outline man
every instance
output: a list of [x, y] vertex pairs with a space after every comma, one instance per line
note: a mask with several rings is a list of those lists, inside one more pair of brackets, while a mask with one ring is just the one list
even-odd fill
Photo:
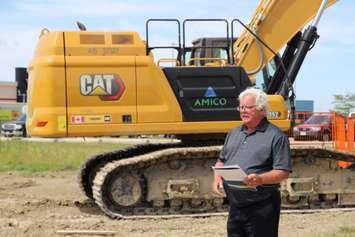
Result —
[[215, 175], [213, 186], [213, 191], [218, 194], [221, 194], [220, 189], [223, 185], [225, 191], [230, 205], [229, 215], [227, 223], [227, 231], [229, 237], [236, 236], [271, 237], [278, 236], [278, 228], [280, 212], [280, 201], [279, 183], [288, 177], [291, 170], [290, 148], [288, 138], [279, 128], [268, 122], [266, 118], [268, 110], [267, 96], [263, 91], [253, 88], [248, 88], [240, 94], [239, 99], [240, 104], [239, 109], [243, 125], [234, 129], [227, 135], [225, 143], [216, 164], [217, 167], [228, 165], [238, 165], [248, 174], [243, 183], [254, 188], [247, 189], [241, 189], [230, 186], [220, 176]]

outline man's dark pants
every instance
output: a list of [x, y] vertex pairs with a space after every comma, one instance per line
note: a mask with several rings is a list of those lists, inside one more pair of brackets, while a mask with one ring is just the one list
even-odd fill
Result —
[[280, 197], [280, 192], [276, 189], [272, 194], [270, 198], [245, 207], [236, 207], [230, 204], [229, 218], [228, 216], [227, 227], [228, 237], [278, 237], [278, 228], [280, 213], [280, 206], [281, 202]]

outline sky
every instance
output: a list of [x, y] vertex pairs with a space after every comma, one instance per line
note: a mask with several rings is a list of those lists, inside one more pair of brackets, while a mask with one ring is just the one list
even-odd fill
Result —
[[[231, 0], [219, 1], [185, 0], [129, 0], [103, 0], [99, 1], [83, 0], [16, 0], [12, 1], [0, 0], [0, 76], [0, 81], [15, 81], [15, 67], [26, 67], [30, 61], [41, 30], [45, 27], [51, 31], [77, 30], [76, 21], [83, 22], [90, 31], [136, 31], [145, 39], [145, 23], [148, 18], [175, 18], [182, 21], [188, 18], [221, 18], [229, 20], [237, 18], [247, 23], [258, 3], [258, 0]], [[327, 111], [333, 108], [332, 100], [335, 94], [355, 93], [355, 80], [352, 71], [355, 67], [355, 6], [354, 1], [346, 0], [341, 0], [326, 10], [318, 26], [318, 33], [320, 37], [315, 46], [307, 56], [296, 80], [295, 88], [297, 100], [314, 100], [315, 111]], [[157, 39], [168, 42], [172, 39], [172, 26], [165, 25], [163, 26], [152, 27], [152, 40]], [[222, 27], [212, 24], [203, 27], [204, 33], [221, 32]]]

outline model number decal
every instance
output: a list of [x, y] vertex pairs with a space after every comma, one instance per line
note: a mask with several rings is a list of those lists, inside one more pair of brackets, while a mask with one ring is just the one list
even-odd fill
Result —
[[268, 118], [271, 119], [276, 119], [280, 117], [281, 115], [281, 113], [276, 111], [269, 111], [267, 115]]

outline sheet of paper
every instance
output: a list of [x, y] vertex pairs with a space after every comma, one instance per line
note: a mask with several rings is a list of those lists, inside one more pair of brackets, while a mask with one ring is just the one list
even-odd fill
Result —
[[215, 173], [218, 175], [222, 176], [222, 178], [226, 181], [243, 181], [246, 176], [247, 176], [245, 172], [237, 165], [232, 165], [232, 166], [214, 167], [212, 167]]
[[247, 186], [244, 182], [244, 180], [247, 175], [238, 165], [231, 165], [233, 166], [213, 167], [212, 167], [215, 173], [221, 176], [225, 181], [228, 186], [232, 188], [249, 190], [253, 191], [257, 191], [256, 187]]

